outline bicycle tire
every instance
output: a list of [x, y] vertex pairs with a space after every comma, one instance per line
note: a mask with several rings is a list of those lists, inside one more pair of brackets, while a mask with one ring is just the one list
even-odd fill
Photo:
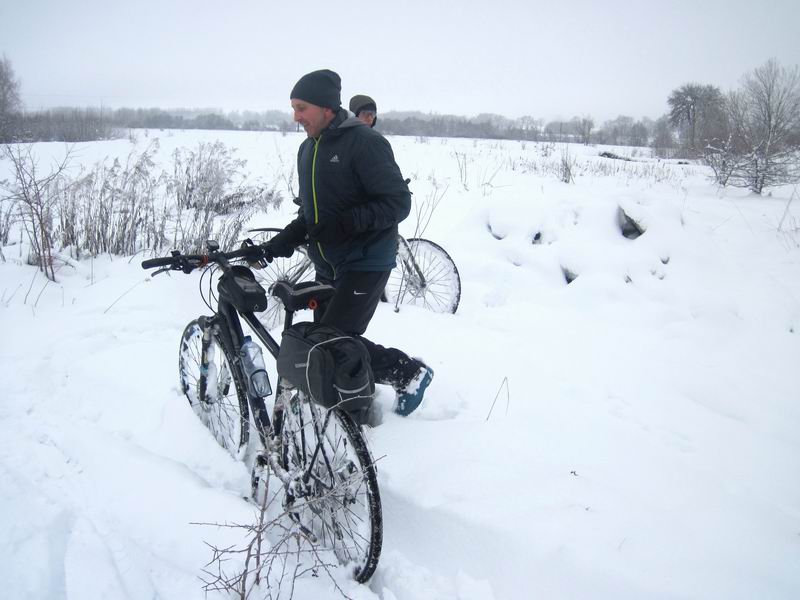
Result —
[[399, 251], [397, 260], [398, 265], [392, 270], [384, 292], [385, 300], [397, 306], [401, 304], [421, 306], [434, 312], [455, 314], [460, 303], [461, 289], [460, 275], [455, 263], [447, 252], [435, 242], [420, 238], [411, 238], [406, 240], [416, 263], [426, 282], [422, 285], [413, 265], [408, 266]]
[[[186, 327], [182, 335], [179, 350], [179, 374], [181, 389], [195, 414], [211, 433], [219, 444], [233, 456], [239, 458], [249, 439], [249, 409], [245, 384], [238, 367], [238, 363], [227, 348], [218, 332], [212, 332], [208, 354], [208, 364], [205, 369], [201, 365], [203, 331], [199, 320], [193, 320]], [[200, 391], [205, 385], [205, 393], [202, 399]]]
[[[374, 462], [359, 427], [346, 412], [336, 409], [326, 410], [306, 400], [303, 394], [295, 392], [284, 410], [281, 432], [283, 467], [290, 472], [300, 469], [310, 474], [308, 487], [313, 490], [304, 498], [288, 499], [289, 512], [297, 515], [297, 519], [306, 535], [321, 550], [332, 551], [341, 565], [352, 565], [353, 579], [362, 584], [372, 576], [379, 561], [383, 535], [381, 503]], [[320, 452], [314, 452], [321, 436]], [[314, 465], [310, 464], [315, 455]]]
[[[284, 317], [284, 308], [282, 303], [278, 298], [271, 296], [271, 288], [278, 281], [286, 281], [293, 285], [300, 282], [314, 280], [315, 270], [303, 248], [296, 250], [291, 257], [277, 257], [263, 269], [254, 269], [253, 272], [258, 282], [267, 290], [269, 297], [267, 309], [257, 315], [259, 319], [268, 330], [277, 327], [283, 323]], [[283, 230], [278, 228], [265, 228], [253, 232], [252, 240], [257, 243], [264, 243]]]

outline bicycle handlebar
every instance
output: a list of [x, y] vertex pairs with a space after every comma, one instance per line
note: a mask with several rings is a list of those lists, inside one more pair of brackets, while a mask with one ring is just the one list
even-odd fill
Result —
[[229, 260], [239, 258], [246, 258], [253, 261], [263, 258], [264, 254], [263, 248], [259, 245], [255, 245], [229, 252], [222, 252], [218, 250], [212, 250], [208, 254], [198, 255], [185, 255], [173, 250], [172, 256], [153, 258], [142, 261], [141, 265], [143, 269], [150, 269], [160, 267], [166, 267], [170, 270], [181, 270], [185, 273], [191, 273], [194, 269], [205, 266], [213, 262], [225, 268]]
[[[176, 258], [174, 257], [161, 257], [145, 260], [141, 264], [142, 268], [147, 269], [158, 267], [167, 266], [171, 266]], [[187, 256], [182, 258], [189, 258]]]

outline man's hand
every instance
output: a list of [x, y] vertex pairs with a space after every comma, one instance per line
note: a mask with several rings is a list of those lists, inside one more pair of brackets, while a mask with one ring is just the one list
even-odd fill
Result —
[[310, 227], [309, 234], [309, 238], [314, 241], [329, 244], [333, 244], [342, 243], [353, 235], [354, 231], [353, 217], [349, 213], [345, 213], [334, 218], [330, 218], [320, 222]]
[[298, 245], [305, 243], [306, 232], [305, 227], [299, 224], [297, 220], [291, 223], [281, 231], [273, 236], [270, 240], [262, 244], [265, 254], [265, 259], [270, 263], [274, 257], [290, 257]]
[[294, 246], [289, 244], [283, 243], [279, 240], [274, 239], [262, 244], [265, 259], [270, 263], [276, 257], [290, 257], [294, 251]]
[[259, 245], [254, 244], [249, 238], [242, 242], [241, 247], [244, 250], [248, 250], [248, 254], [244, 257], [250, 267], [256, 269], [261, 269], [265, 267], [266, 263], [270, 263], [273, 259], [273, 255], [263, 244]]

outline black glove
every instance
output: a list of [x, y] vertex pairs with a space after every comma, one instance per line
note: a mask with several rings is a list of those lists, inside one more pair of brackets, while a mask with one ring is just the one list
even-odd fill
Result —
[[271, 240], [262, 244], [263, 251], [265, 260], [268, 262], [272, 262], [275, 257], [290, 257], [294, 251], [294, 246], [283, 244], [279, 242], [277, 243]]
[[295, 220], [278, 233], [271, 239], [263, 244], [266, 259], [270, 262], [275, 257], [290, 257], [297, 246], [301, 244], [305, 243], [306, 233], [304, 225], [300, 221]]
[[336, 217], [327, 219], [312, 226], [309, 231], [309, 238], [315, 241], [328, 244], [335, 244], [343, 242], [352, 236], [354, 232], [354, 223], [352, 215], [347, 212]]
[[261, 269], [265, 267], [267, 263], [272, 262], [273, 258], [272, 254], [267, 251], [264, 245], [256, 245], [248, 238], [242, 242], [241, 247], [244, 250], [248, 250], [248, 254], [245, 255], [245, 259], [251, 268], [257, 269]]

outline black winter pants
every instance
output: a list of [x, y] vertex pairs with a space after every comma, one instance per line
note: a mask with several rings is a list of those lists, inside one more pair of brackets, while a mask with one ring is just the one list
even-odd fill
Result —
[[416, 361], [410, 358], [402, 351], [395, 348], [387, 348], [374, 343], [363, 336], [380, 300], [390, 274], [389, 271], [382, 272], [350, 271], [334, 281], [318, 274], [316, 280], [336, 287], [336, 295], [322, 303], [314, 312], [314, 321], [334, 326], [346, 333], [357, 337], [363, 342], [369, 352], [374, 376], [377, 383], [387, 384], [399, 389], [409, 381], [419, 367]]

